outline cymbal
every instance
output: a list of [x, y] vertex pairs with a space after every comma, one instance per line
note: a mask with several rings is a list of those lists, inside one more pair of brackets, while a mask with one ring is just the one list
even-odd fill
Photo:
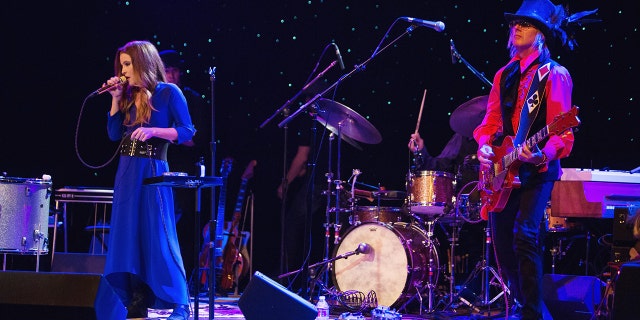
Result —
[[456, 133], [469, 138], [473, 138], [473, 131], [482, 121], [486, 112], [486, 110], [488, 99], [488, 95], [476, 97], [468, 101], [457, 107], [451, 115], [450, 120], [450, 126]]
[[[349, 138], [358, 142], [369, 144], [376, 144], [381, 142], [382, 138], [378, 130], [367, 120], [355, 111], [344, 105], [332, 100], [321, 98], [316, 101], [318, 109], [317, 121], [336, 134], [338, 133], [338, 128], [340, 128], [340, 134], [344, 137]], [[345, 141], [350, 142], [346, 138]]]

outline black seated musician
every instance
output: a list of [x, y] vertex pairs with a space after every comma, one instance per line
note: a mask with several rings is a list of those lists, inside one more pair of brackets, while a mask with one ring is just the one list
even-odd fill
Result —
[[569, 111], [572, 106], [572, 79], [567, 69], [552, 60], [549, 47], [554, 39], [571, 49], [575, 43], [563, 28], [568, 24], [596, 11], [577, 13], [569, 18], [561, 5], [556, 6], [548, 0], [525, 0], [516, 13], [504, 13], [509, 26], [508, 48], [511, 60], [495, 74], [485, 117], [480, 126], [475, 129], [474, 137], [480, 146], [477, 153], [483, 171], [492, 165], [494, 158], [499, 136], [517, 136], [514, 145], [520, 165], [519, 170], [520, 188], [514, 188], [501, 212], [489, 212], [495, 252], [499, 269], [510, 290], [511, 295], [518, 303], [513, 313], [524, 319], [542, 319], [542, 260], [539, 233], [545, 209], [555, 182], [561, 176], [560, 159], [569, 156], [574, 142], [574, 136], [570, 128], [559, 134], [553, 134], [532, 148], [520, 144], [518, 132], [536, 133], [552, 122], [556, 116]]

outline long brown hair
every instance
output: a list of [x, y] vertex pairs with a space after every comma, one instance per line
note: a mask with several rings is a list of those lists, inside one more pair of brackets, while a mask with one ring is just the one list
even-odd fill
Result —
[[[144, 86], [138, 87], [131, 86], [127, 83], [124, 88], [123, 97], [120, 101], [119, 110], [125, 114], [124, 124], [128, 126], [134, 126], [148, 123], [151, 116], [151, 112], [155, 110], [152, 105], [150, 99], [158, 82], [166, 82], [166, 73], [160, 56], [155, 46], [151, 43], [147, 41], [132, 41], [117, 50], [114, 62], [115, 75], [122, 76], [122, 67], [120, 63], [120, 53], [126, 53], [132, 58], [132, 66], [135, 74]], [[134, 121], [132, 121], [129, 111], [135, 102], [136, 104], [136, 116]]]

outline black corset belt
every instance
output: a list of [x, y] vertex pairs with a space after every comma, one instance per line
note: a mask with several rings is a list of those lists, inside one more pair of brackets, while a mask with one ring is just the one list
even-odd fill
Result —
[[153, 138], [146, 141], [133, 140], [128, 136], [124, 138], [120, 147], [120, 154], [127, 156], [150, 158], [154, 159], [163, 160], [167, 161], [167, 151], [169, 143], [168, 141], [161, 139]]

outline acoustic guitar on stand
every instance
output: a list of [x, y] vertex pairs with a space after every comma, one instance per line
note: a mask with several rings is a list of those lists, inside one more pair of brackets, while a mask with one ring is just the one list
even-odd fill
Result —
[[253, 175], [253, 170], [258, 161], [252, 160], [247, 166], [241, 177], [241, 182], [238, 193], [235, 209], [229, 227], [225, 232], [228, 237], [223, 254], [223, 263], [220, 284], [221, 289], [228, 290], [236, 286], [244, 268], [245, 258], [241, 252], [243, 244], [243, 237], [240, 235], [238, 227], [240, 223], [247, 185], [249, 180]]
[[[518, 159], [519, 148], [514, 148], [513, 137], [506, 136], [501, 146], [493, 146], [494, 157], [492, 158], [493, 164], [487, 168], [481, 169], [478, 184], [480, 191], [482, 207], [481, 214], [483, 219], [487, 220], [488, 216], [488, 212], [501, 212], [505, 207], [512, 190], [520, 187], [520, 182], [518, 174], [519, 168], [523, 162]], [[580, 120], [577, 116], [579, 108], [574, 105], [571, 110], [555, 117], [551, 124], [546, 126], [524, 142], [530, 149], [549, 136], [553, 134], [557, 135], [580, 124]]]

